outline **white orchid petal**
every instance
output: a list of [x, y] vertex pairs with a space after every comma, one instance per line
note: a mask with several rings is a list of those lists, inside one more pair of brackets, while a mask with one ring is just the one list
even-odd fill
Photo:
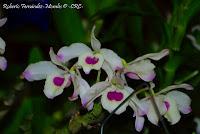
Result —
[[47, 98], [52, 99], [57, 96], [61, 94], [63, 91], [63, 90], [68, 82], [69, 78], [69, 75], [65, 76], [62, 75], [58, 73], [54, 73], [49, 75], [48, 75], [46, 79], [44, 89], [43, 91], [44, 93], [47, 97]]
[[93, 26], [91, 34], [91, 42], [92, 48], [96, 51], [100, 50], [101, 46], [101, 45], [100, 41], [96, 38], [94, 32], [96, 27], [94, 26]]
[[101, 81], [103, 82], [99, 82], [93, 85], [89, 91], [86, 96], [87, 96], [88, 101], [86, 105], [86, 107], [89, 107], [90, 103], [92, 103], [97, 97], [101, 96], [104, 90], [110, 86], [110, 83], [106, 81]]
[[4, 54], [6, 45], [5, 41], [0, 37], [0, 54]]
[[131, 72], [127, 72], [126, 75], [127, 76], [131, 79], [140, 80], [140, 77], [135, 73]]
[[0, 56], [0, 68], [2, 71], [6, 71], [5, 70], [7, 67], [7, 61], [5, 57]]
[[179, 110], [184, 114], [187, 114], [191, 112], [191, 106], [190, 108], [191, 102], [191, 100], [189, 96], [182, 92], [178, 91], [172, 91], [168, 93], [167, 92], [167, 96], [169, 96], [175, 100]]
[[144, 125], [144, 121], [145, 121], [144, 117], [140, 116], [136, 116], [135, 125], [135, 127], [138, 132], [142, 131]]
[[[105, 109], [109, 112], [111, 113], [116, 107], [117, 109], [117, 105], [118, 106], [131, 94], [125, 90], [117, 90], [116, 87], [110, 87], [106, 89], [103, 93], [101, 98], [101, 102], [104, 109]], [[128, 101], [122, 105], [115, 113], [115, 114], [119, 114], [123, 113], [126, 109], [126, 108], [128, 105], [129, 104]], [[117, 97], [113, 99], [109, 98], [110, 97], [109, 95], [110, 93], [114, 93], [113, 96], [112, 97]], [[118, 94], [116, 96], [114, 94]]]
[[147, 115], [148, 120], [153, 124], [156, 125], [158, 125], [159, 118], [155, 111], [153, 107], [152, 107], [150, 108], [149, 109], [149, 113]]
[[108, 80], [111, 80], [112, 79], [114, 75], [114, 71], [112, 70], [111, 66], [108, 66], [110, 65], [106, 62], [104, 62], [102, 66], [102, 68], [106, 73], [108, 77]]
[[126, 72], [128, 76], [129, 74], [130, 79], [131, 78], [137, 79], [137, 76], [141, 78], [142, 80], [147, 81], [151, 81], [155, 78], [155, 74], [156, 75], [154, 71], [155, 65], [151, 63], [151, 61], [147, 59], [146, 60], [142, 60], [129, 65], [126, 69], [126, 70], [125, 74]]
[[83, 67], [83, 72], [84, 70], [85, 74], [89, 74], [91, 70], [91, 68], [89, 67]]
[[157, 53], [153, 53], [147, 54], [137, 58], [133, 61], [132, 60], [132, 64], [133, 62], [137, 62], [141, 60], [148, 59], [148, 58], [154, 60], [159, 60], [164, 57], [168, 55], [169, 54], [169, 50], [167, 49], [163, 49], [163, 50]]
[[87, 81], [82, 78], [79, 76], [77, 76], [76, 79], [77, 86], [79, 93], [80, 98], [81, 98], [82, 105], [85, 106], [87, 103], [88, 102], [88, 98], [87, 94], [90, 90], [90, 86]]
[[128, 64], [128, 67], [126, 68], [126, 72], [135, 72], [137, 75], [137, 73], [141, 73], [146, 72], [144, 73], [151, 71], [155, 68], [155, 65], [151, 63], [151, 61], [147, 59], [146, 60], [142, 60], [134, 63], [135, 64]]
[[74, 89], [72, 96], [71, 96], [67, 98], [71, 101], [73, 101], [78, 99], [79, 92], [77, 78], [75, 77], [78, 77], [74, 74], [72, 73], [70, 74], [71, 78], [70, 76], [71, 80], [69, 81], [72, 81]]
[[78, 90], [74, 89], [74, 91], [72, 95], [73, 96], [68, 97], [69, 100], [72, 101], [79, 99], [78, 98], [79, 93]]
[[[147, 103], [149, 106], [149, 110], [147, 114], [147, 117], [149, 121], [155, 125], [158, 125], [159, 117], [159, 115], [157, 113], [153, 103], [152, 100], [148, 100]], [[158, 95], [160, 96], [156, 96], [154, 97], [155, 101], [156, 104], [158, 109], [161, 116], [165, 114], [167, 110], [167, 109], [164, 103], [164, 96], [162, 95]]]
[[148, 113], [149, 106], [148, 105], [145, 101], [142, 101], [137, 98], [138, 97], [134, 95], [131, 99], [135, 104], [137, 106], [137, 110], [139, 114], [140, 115], [144, 115]]
[[124, 90], [126, 90], [130, 95], [133, 91], [134, 93], [134, 89], [130, 88], [132, 87], [126, 86], [125, 85]]
[[89, 104], [87, 108], [88, 111], [91, 111], [93, 109], [94, 103], [93, 102]]
[[72, 59], [78, 57], [83, 54], [85, 53], [92, 52], [90, 48], [86, 45], [82, 43], [75, 43], [71, 44], [68, 48], [68, 46], [63, 47], [58, 51], [57, 56], [58, 54], [58, 59], [62, 62], [67, 62]]
[[51, 74], [55, 72], [61, 72], [59, 73], [63, 72], [62, 70], [58, 68], [53, 64], [51, 63], [53, 62], [47, 61], [42, 61], [35, 63], [31, 64], [27, 67], [23, 73], [23, 77], [27, 79], [28, 81], [41, 80], [46, 78], [47, 76], [47, 75]]
[[[91, 89], [88, 83], [87, 82], [87, 81], [80, 77], [77, 77], [78, 88], [80, 99], [81, 97], [81, 102], [83, 107], [87, 107], [86, 106], [90, 98], [90, 96], [88, 96], [88, 91], [89, 93]], [[88, 106], [88, 108], [87, 106], [88, 111], [92, 110], [94, 104], [92, 101]]]
[[52, 47], [51, 46], [49, 53], [51, 60], [55, 65], [58, 65], [64, 67], [59, 59], [59, 58], [54, 52]]
[[187, 84], [183, 83], [185, 84], [173, 85], [169, 86], [165, 88], [158, 92], [158, 94], [159, 94], [163, 93], [168, 92], [174, 89], [180, 89], [193, 90], [193, 87], [191, 85]]
[[168, 105], [168, 109], [164, 116], [171, 124], [172, 125], [176, 124], [180, 119], [181, 117], [180, 113], [177, 106], [176, 101], [172, 98], [170, 96], [166, 95], [165, 100], [166, 104], [167, 102], [169, 106]]
[[102, 55], [97, 53], [98, 54], [86, 53], [82, 55], [78, 58], [78, 65], [81, 66], [86, 74], [89, 74], [92, 69], [99, 70], [100, 70], [101, 66], [102, 67], [104, 60], [103, 56]]
[[137, 106], [136, 106], [135, 102], [131, 101], [130, 100], [129, 105], [133, 110], [134, 112], [133, 117], [136, 117], [135, 123], [135, 127], [138, 132], [140, 132], [143, 128], [145, 119], [144, 121], [144, 118], [139, 111], [139, 107]]
[[0, 21], [0, 27], [1, 27], [6, 23], [7, 19], [6, 16], [5, 18], [1, 18]]
[[107, 61], [115, 72], [115, 70], [119, 70], [123, 68], [123, 66], [121, 58], [113, 51], [109, 49], [101, 49], [101, 53], [103, 56], [106, 62]]
[[147, 73], [142, 73], [137, 75], [143, 80], [147, 82], [149, 82], [153, 80], [155, 78], [156, 74], [154, 70], [150, 71]]

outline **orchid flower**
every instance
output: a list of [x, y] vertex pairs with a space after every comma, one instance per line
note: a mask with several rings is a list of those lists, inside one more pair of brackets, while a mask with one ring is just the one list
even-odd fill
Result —
[[114, 52], [113, 51], [109, 49], [101, 48], [101, 44], [99, 40], [97, 39], [96, 38], [94, 34], [95, 26], [94, 26], [91, 33], [91, 45], [93, 50], [92, 50], [86, 45], [82, 43], [74, 43], [69, 46], [62, 47], [58, 52], [57, 55], [57, 57], [60, 61], [65, 62], [69, 61], [71, 59], [78, 57], [78, 65], [82, 67], [84, 72], [87, 74], [89, 74], [92, 69], [96, 70], [100, 70], [101, 67], [102, 69], [103, 64], [109, 64], [110, 67], [111, 65], [112, 70], [117, 70], [122, 68], [123, 67], [121, 58]]
[[178, 91], [172, 91], [166, 94], [164, 102], [167, 108], [167, 112], [164, 115], [164, 116], [172, 125], [177, 123], [180, 119], [180, 111], [183, 114], [189, 114], [192, 110], [190, 106], [191, 102], [191, 100], [189, 96], [182, 92]]
[[[70, 86], [70, 85], [72, 81], [75, 88], [74, 89], [74, 94], [70, 97], [69, 98], [70, 100], [74, 100], [78, 98], [78, 95], [80, 95], [80, 90], [81, 92], [84, 87], [85, 91], [87, 88], [87, 82], [78, 74], [76, 74], [75, 69], [76, 67], [74, 66], [69, 70], [64, 63], [60, 62], [57, 58], [57, 57], [53, 51], [53, 49], [51, 48], [49, 53], [50, 55], [51, 61], [42, 61], [35, 63], [29, 65], [25, 70], [22, 75], [23, 75], [23, 77], [29, 81], [33, 81], [46, 79], [44, 87], [44, 94], [50, 99], [52, 99], [57, 96], [61, 94], [66, 87]], [[86, 85], [86, 86], [82, 86], [85, 85]]]
[[[100, 96], [101, 96], [101, 103], [104, 109], [111, 113], [114, 109], [122, 103], [134, 90], [131, 88], [125, 85], [124, 85], [123, 81], [118, 78], [113, 78], [112, 81], [105, 81], [99, 82], [93, 85], [89, 91], [85, 94], [85, 107], [89, 107], [89, 105], [92, 109], [91, 104], [93, 104], [93, 101]], [[116, 114], [120, 114], [125, 111], [127, 106], [128, 106], [128, 102], [125, 103], [125, 104], [118, 109], [115, 113]]]
[[[1, 56], [0, 57], [0, 68], [3, 72], [7, 67], [7, 61], [5, 57]], [[0, 37], [0, 53], [1, 55], [4, 54], [6, 45], [4, 40]], [[0, 27], [1, 27], [6, 23], [7, 19], [8, 18], [3, 18], [1, 19], [0, 20]]]
[[154, 60], [159, 60], [169, 54], [169, 50], [167, 49], [165, 49], [157, 53], [153, 53], [147, 54], [137, 58], [131, 62], [130, 63], [126, 63], [124, 60], [124, 69], [125, 73], [129, 78], [137, 80], [141, 79], [148, 82], [153, 80], [154, 79], [156, 75], [154, 70], [155, 66], [149, 59]]
[[61, 94], [62, 93], [64, 88], [68, 86], [69, 86], [70, 82], [70, 75], [63, 70], [59, 68], [50, 61], [39, 61], [41, 62], [34, 63], [29, 65], [25, 70], [22, 75], [23, 75], [23, 77], [29, 81], [33, 81], [46, 79], [43, 92], [49, 99], [52, 99], [57, 96]]
[[[179, 85], [175, 85], [169, 86], [159, 92], [154, 94], [154, 99], [158, 109], [160, 115], [165, 117], [172, 124], [173, 124], [177, 123], [180, 119], [180, 112], [184, 114], [187, 114], [191, 112], [191, 106], [190, 108], [191, 100], [187, 95], [182, 92], [178, 91], [171, 91], [171, 90], [179, 88], [183, 88], [188, 90], [192, 90], [192, 86], [191, 86], [187, 84], [181, 84]], [[159, 121], [159, 117], [152, 101], [150, 97], [150, 96], [140, 99], [137, 98], [137, 93], [130, 99], [129, 104], [129, 106], [133, 109], [134, 113], [134, 117], [136, 117], [135, 123], [135, 127], [138, 132], [140, 132], [143, 128], [145, 119], [144, 118], [145, 114], [146, 115], [148, 119], [152, 124], [157, 125]], [[150, 89], [152, 89], [156, 86], [151, 81], [150, 85]]]
[[[158, 108], [159, 112], [160, 115], [165, 117], [172, 125], [177, 123], [180, 119], [181, 118], [180, 113], [180, 112], [183, 114], [187, 114], [191, 112], [191, 106], [190, 108], [191, 100], [185, 93], [175, 90], [173, 91], [170, 90], [182, 88], [187, 90], [191, 90], [193, 89], [191, 85], [187, 84], [181, 84], [179, 85], [175, 85], [169, 86], [163, 89], [157, 93], [155, 93], [154, 98], [156, 104]], [[152, 102], [151, 103], [151, 99], [149, 96], [137, 101], [144, 106], [146, 106], [147, 111], [146, 114], [147, 117], [150, 122], [155, 125], [158, 125], [159, 119], [159, 117]], [[140, 114], [141, 121], [137, 121], [137, 118], [136, 121], [136, 129], [137, 131], [141, 131], [144, 123], [143, 122]], [[135, 108], [130, 104], [130, 105], [133, 109], [135, 112]]]

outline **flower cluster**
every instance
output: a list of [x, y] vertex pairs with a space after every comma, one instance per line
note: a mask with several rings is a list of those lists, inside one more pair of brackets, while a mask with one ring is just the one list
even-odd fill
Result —
[[[142, 91], [147, 91], [147, 89], [153, 92], [153, 96], [159, 112], [161, 116], [164, 116], [172, 124], [177, 123], [180, 119], [180, 113], [187, 114], [191, 112], [191, 99], [184, 93], [172, 89], [178, 89], [183, 88], [189, 90], [193, 88], [187, 84], [173, 85], [165, 88], [156, 93], [152, 90], [155, 86], [153, 82], [156, 75], [155, 70], [155, 65], [151, 62], [152, 60], [157, 61], [161, 59], [169, 54], [169, 50], [165, 49], [157, 53], [152, 53], [141, 56], [128, 63], [113, 51], [105, 48], [101, 48], [101, 44], [94, 34], [95, 27], [93, 27], [91, 34], [91, 45], [92, 49], [83, 43], [74, 43], [69, 46], [61, 47], [56, 55], [51, 47], [50, 50], [50, 61], [41, 61], [37, 63], [31, 64], [27, 67], [23, 73], [23, 77], [29, 81], [33, 81], [46, 79], [43, 92], [50, 100], [62, 93], [64, 89], [73, 84], [74, 88], [73, 95], [68, 98], [72, 101], [80, 97], [82, 105], [90, 111], [93, 107], [95, 99], [100, 97], [102, 107], [109, 112], [111, 112], [117, 107], [130, 95], [134, 92], [139, 92], [130, 87], [127, 82], [127, 77], [134, 80], [141, 80], [150, 84], [148, 88]], [[114, 114], [120, 114], [124, 112], [129, 105], [134, 110], [134, 117], [136, 117], [135, 124], [136, 131], [141, 131], [143, 127], [145, 118], [145, 115], [151, 123], [158, 125], [159, 117], [151, 101], [152, 95], [146, 93], [143, 98], [139, 98], [136, 93], [117, 110]], [[91, 70], [98, 70], [97, 82], [90, 86], [86, 80], [81, 76], [80, 69], [84, 70], [85, 74], [89, 74]], [[104, 70], [108, 77], [102, 81], [98, 81], [102, 70]], [[73, 66], [69, 66], [69, 61], [74, 58], [78, 58], [78, 60]]]
[[[5, 57], [0, 56], [0, 69], [4, 71], [7, 67], [7, 59], [6, 61]], [[0, 37], [0, 53], [1, 55], [4, 54], [6, 45], [4, 40]], [[6, 23], [7, 19], [8, 18], [3, 18], [1, 19], [0, 20], [0, 27], [1, 27]]]

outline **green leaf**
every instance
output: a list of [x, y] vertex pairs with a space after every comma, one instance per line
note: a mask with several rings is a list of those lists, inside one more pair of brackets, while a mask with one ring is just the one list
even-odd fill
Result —
[[95, 14], [98, 8], [97, 5], [98, 7], [99, 3], [98, 1], [90, 0], [83, 0], [85, 1], [81, 1], [83, 2], [84, 10], [87, 14], [89, 17]]
[[149, 16], [158, 17], [159, 15], [154, 13], [154, 12], [139, 10], [131, 7], [132, 6], [110, 6], [112, 7], [107, 7], [100, 10], [90, 18], [93, 20], [98, 20], [100, 18], [104, 18], [104, 17], [113, 13], [118, 13], [129, 14], [131, 16]]
[[[58, 10], [52, 10], [53, 14], [54, 22], [55, 22], [55, 26], [57, 29], [59, 35], [62, 41], [62, 43], [69, 45], [70, 43], [77, 42], [84, 42], [86, 36], [83, 27], [80, 15], [80, 10], [76, 9], [65, 8]], [[73, 0], [60, 0], [59, 3], [64, 4], [70, 4], [77, 3]], [[51, 2], [51, 3], [56, 4], [58, 4], [57, 1], [53, 0]]]

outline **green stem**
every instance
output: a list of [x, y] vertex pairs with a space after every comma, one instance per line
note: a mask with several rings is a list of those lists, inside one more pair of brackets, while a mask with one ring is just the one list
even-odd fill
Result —
[[165, 78], [163, 82], [161, 87], [165, 87], [171, 85], [173, 83], [174, 77], [179, 66], [180, 66], [181, 62], [181, 58], [178, 53], [176, 53], [172, 51], [171, 52], [171, 53], [168, 61], [165, 66], [165, 71], [166, 73]]
[[100, 81], [101, 70], [98, 70], [98, 75], [97, 76], [96, 83]]

